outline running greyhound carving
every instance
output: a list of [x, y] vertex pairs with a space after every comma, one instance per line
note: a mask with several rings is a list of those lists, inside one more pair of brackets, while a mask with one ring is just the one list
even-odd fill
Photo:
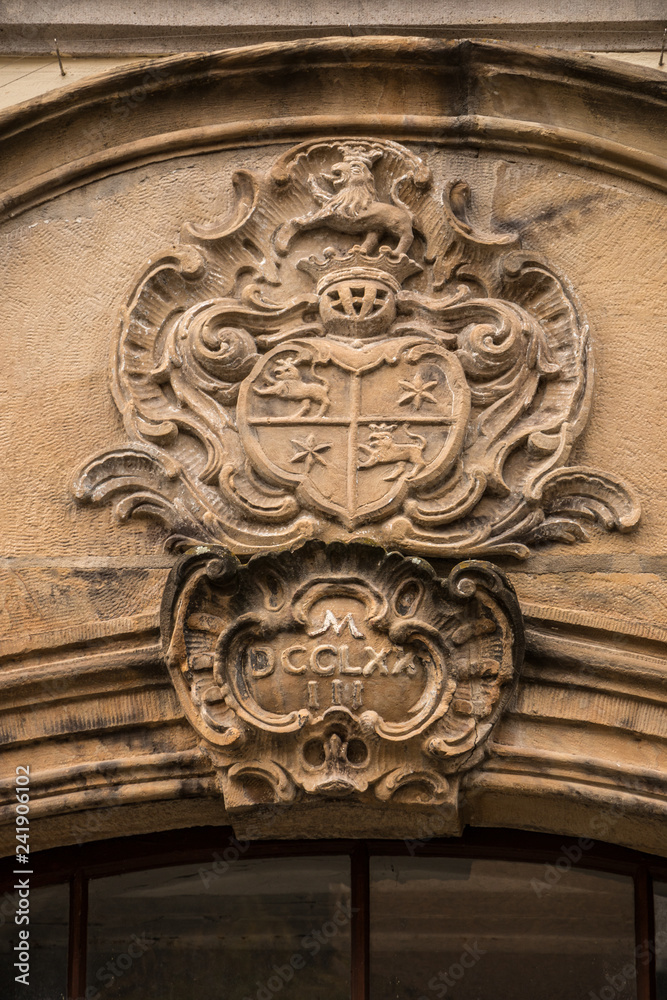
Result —
[[323, 416], [327, 411], [330, 405], [327, 382], [316, 375], [318, 382], [307, 382], [303, 380], [297, 366], [299, 359], [282, 359], [277, 364], [272, 374], [265, 371], [263, 374], [267, 384], [263, 386], [254, 385], [254, 392], [260, 395], [274, 396], [288, 400], [303, 401], [302, 406], [291, 416], [300, 417], [309, 414], [312, 403], [319, 404], [314, 416]]
[[395, 190], [401, 178], [393, 184], [390, 194], [393, 204], [379, 202], [371, 167], [383, 155], [381, 150], [367, 149], [350, 144], [339, 147], [344, 158], [332, 166], [330, 174], [323, 174], [322, 179], [332, 184], [333, 192], [325, 190], [312, 175], [308, 180], [313, 199], [323, 207], [284, 223], [278, 230], [275, 243], [277, 251], [282, 255], [286, 254], [291, 241], [299, 232], [319, 228], [330, 228], [339, 232], [353, 234], [366, 234], [361, 247], [366, 254], [376, 253], [383, 235], [397, 239], [395, 250], [399, 255], [408, 251], [414, 240], [413, 226], [415, 221], [411, 212], [400, 200]]

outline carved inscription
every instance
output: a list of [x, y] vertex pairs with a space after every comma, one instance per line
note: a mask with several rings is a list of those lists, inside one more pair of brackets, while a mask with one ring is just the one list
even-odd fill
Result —
[[[340, 598], [335, 603], [340, 619], [326, 602], [323, 606], [323, 624], [319, 627], [308, 627], [298, 643], [280, 635], [272, 644], [250, 642], [243, 652], [243, 683], [256, 703], [266, 711], [276, 712], [279, 708], [285, 712], [317, 709], [324, 713], [333, 706], [342, 706], [355, 713], [362, 709], [369, 709], [389, 718], [426, 697], [426, 687], [434, 672], [436, 655], [423, 639], [408, 646], [399, 646], [388, 640], [377, 642], [373, 630], [368, 635], [360, 630], [354, 619], [364, 622], [366, 614], [365, 605]], [[314, 611], [317, 618], [321, 613], [319, 608]]]
[[433, 556], [504, 554], [525, 557], [537, 543], [584, 540], [591, 525], [628, 531], [640, 516], [635, 496], [616, 476], [567, 463], [576, 438], [585, 425], [592, 394], [591, 342], [587, 323], [571, 288], [547, 263], [521, 248], [518, 234], [476, 226], [470, 219], [471, 197], [466, 183], [455, 181], [436, 193], [427, 164], [405, 147], [384, 139], [334, 139], [308, 141], [281, 155], [265, 175], [241, 171], [234, 177], [238, 200], [229, 220], [185, 227], [186, 241], [151, 264], [129, 296], [115, 358], [113, 391], [132, 443], [87, 462], [76, 481], [76, 496], [96, 503], [113, 497], [121, 519], [136, 514], [160, 518], [171, 530], [169, 545], [223, 544], [241, 555], [282, 548], [312, 538], [351, 540], [369, 533], [382, 544]]
[[372, 546], [311, 543], [297, 551], [254, 559], [244, 568], [226, 551], [201, 551], [185, 559], [173, 573], [164, 604], [166, 655], [179, 696], [219, 773], [228, 809], [312, 795], [357, 795], [367, 798], [436, 803], [451, 799], [457, 774], [482, 759], [485, 742], [513, 689], [523, 651], [523, 634], [516, 598], [504, 579], [487, 563], [467, 562], [454, 570], [447, 581], [439, 580], [428, 565]]

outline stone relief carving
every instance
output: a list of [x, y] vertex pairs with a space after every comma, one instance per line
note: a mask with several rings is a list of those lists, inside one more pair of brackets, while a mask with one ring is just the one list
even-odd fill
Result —
[[173, 572], [163, 601], [162, 628], [166, 659], [183, 708], [219, 774], [226, 808], [232, 811], [265, 803], [348, 796], [368, 801], [439, 805], [456, 810], [459, 776], [484, 758], [484, 745], [513, 691], [523, 656], [523, 627], [516, 597], [506, 579], [490, 564], [479, 561], [460, 562], [445, 580], [439, 579], [428, 563], [368, 544], [310, 542], [295, 551], [256, 557], [243, 567], [228, 550], [202, 547], [182, 559]]
[[171, 531], [169, 545], [222, 544], [241, 555], [283, 548], [314, 538], [369, 538], [406, 551], [435, 556], [507, 554], [524, 558], [540, 542], [585, 540], [589, 526], [627, 531], [638, 521], [639, 509], [631, 490], [613, 475], [566, 464], [574, 442], [586, 423], [593, 389], [588, 328], [572, 290], [542, 259], [522, 250], [516, 233], [484, 231], [469, 221], [470, 191], [463, 181], [453, 181], [439, 198], [425, 162], [392, 140], [328, 139], [305, 142], [279, 157], [267, 173], [236, 173], [236, 207], [229, 220], [185, 227], [182, 243], [146, 267], [124, 308], [113, 366], [113, 392], [131, 443], [90, 460], [77, 477], [75, 495], [92, 503], [112, 499], [121, 520], [137, 514], [161, 519]]

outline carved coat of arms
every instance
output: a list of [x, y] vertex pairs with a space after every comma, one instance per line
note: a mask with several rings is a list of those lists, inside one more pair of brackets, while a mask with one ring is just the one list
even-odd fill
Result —
[[113, 393], [131, 443], [87, 462], [76, 481], [77, 496], [94, 502], [113, 497], [121, 518], [137, 513], [159, 518], [170, 528], [172, 544], [219, 543], [241, 555], [288, 547], [311, 538], [350, 540], [367, 537], [404, 551], [439, 556], [502, 554], [525, 556], [537, 542], [584, 539], [586, 523], [627, 531], [640, 514], [632, 493], [613, 475], [566, 464], [574, 442], [586, 422], [593, 387], [588, 329], [571, 288], [545, 262], [522, 250], [516, 234], [481, 231], [468, 220], [469, 192], [466, 183], [454, 180], [438, 198], [427, 165], [409, 149], [387, 140], [331, 139], [307, 142], [280, 156], [266, 174], [236, 174], [236, 207], [227, 221], [185, 226], [184, 242], [150, 264], [127, 301], [114, 363]]

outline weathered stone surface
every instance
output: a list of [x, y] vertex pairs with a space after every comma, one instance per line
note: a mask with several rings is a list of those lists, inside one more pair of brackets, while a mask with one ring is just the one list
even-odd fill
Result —
[[[269, 803], [290, 806], [289, 827], [299, 833], [298, 802], [311, 798], [387, 802], [378, 836], [393, 828], [393, 810], [426, 805], [440, 806], [442, 827], [458, 833], [458, 787], [461, 774], [482, 761], [485, 744], [515, 688], [523, 658], [524, 634], [518, 603], [506, 580], [488, 563], [470, 560], [455, 567], [446, 581], [438, 579], [427, 562], [386, 553], [377, 546], [311, 543], [293, 552], [256, 557], [244, 568], [227, 550], [201, 550], [183, 559], [175, 568], [166, 589], [162, 613], [165, 656], [185, 712], [219, 774], [226, 807], [231, 812]], [[319, 835], [327, 836], [326, 822]]]
[[640, 517], [635, 494], [615, 475], [568, 463], [573, 444], [585, 425], [593, 396], [593, 365], [589, 329], [575, 295], [541, 257], [522, 251], [517, 232], [476, 227], [469, 220], [470, 187], [465, 181], [450, 178], [438, 199], [428, 164], [395, 141], [326, 139], [299, 145], [279, 157], [265, 175], [243, 170], [235, 174], [236, 203], [228, 218], [184, 227], [184, 243], [149, 265], [123, 311], [113, 367], [113, 393], [131, 440], [130, 446], [93, 457], [77, 476], [74, 493], [83, 501], [115, 500], [119, 517], [154, 516], [171, 529], [170, 547], [217, 541], [247, 555], [311, 538], [369, 538], [413, 552], [437, 556], [526, 555], [539, 543], [588, 539], [587, 522], [628, 532]]
[[[515, 584], [526, 621], [527, 654], [520, 681], [473, 767], [461, 770], [457, 821], [591, 835], [664, 853], [667, 776], [667, 613], [667, 483], [662, 438], [667, 354], [664, 350], [665, 83], [650, 73], [613, 70], [577, 60], [508, 46], [397, 39], [347, 39], [166, 60], [132, 71], [40, 101], [2, 120], [0, 170], [4, 295], [3, 446], [0, 510], [3, 528], [0, 770], [4, 851], [12, 848], [13, 769], [27, 760], [34, 770], [34, 842], [46, 846], [170, 826], [228, 821], [220, 786], [228, 761], [213, 760], [175, 691], [159, 640], [159, 598], [176, 555], [163, 550], [169, 531], [147, 517], [117, 525], [108, 506], [81, 506], [71, 492], [72, 472], [86, 457], [128, 448], [128, 432], [109, 389], [129, 293], [166, 254], [196, 243], [211, 265], [217, 241], [180, 233], [184, 222], [206, 227], [232, 212], [233, 174], [241, 168], [265, 178], [300, 145], [303, 171], [263, 202], [268, 241], [280, 226], [320, 211], [307, 186], [311, 174], [331, 206], [333, 164], [350, 162], [335, 147], [346, 142], [384, 151], [370, 166], [379, 206], [393, 209], [391, 186], [415, 218], [415, 241], [404, 253], [423, 270], [397, 276], [396, 300], [409, 291], [414, 303], [445, 296], [433, 286], [435, 263], [424, 249], [429, 226], [446, 231], [441, 194], [454, 179], [469, 185], [472, 202], [447, 221], [493, 237], [519, 235], [522, 254], [538, 257], [558, 278], [551, 288], [563, 310], [578, 302], [570, 344], [582, 343], [585, 314], [592, 354], [572, 369], [596, 378], [588, 418], [568, 440], [568, 464], [601, 470], [635, 492], [643, 515], [630, 533], [598, 531], [574, 545], [529, 543], [527, 561], [497, 554], [498, 563]], [[387, 802], [338, 798], [334, 807], [298, 785], [301, 832], [332, 835], [374, 835], [387, 816]], [[291, 294], [316, 295], [322, 276], [293, 266], [331, 246], [342, 257], [371, 231], [310, 230], [303, 222], [278, 262]], [[398, 478], [385, 480], [389, 463], [372, 463], [382, 442], [363, 439], [358, 475], [376, 474], [397, 505], [413, 503], [419, 442], [405, 434]], [[304, 406], [273, 391], [280, 344], [265, 345], [246, 391], [248, 428], [261, 407]], [[411, 837], [454, 829], [449, 806], [421, 802], [395, 812], [393, 835]], [[342, 516], [295, 488], [270, 481], [338, 538], [351, 534]], [[458, 281], [507, 251], [457, 235]], [[580, 415], [558, 373], [543, 373], [530, 405], [539, 412], [550, 386], [564, 389], [553, 402], [559, 419]], [[297, 335], [316, 352], [345, 340], [337, 316], [322, 338], [325, 320], [313, 303], [314, 331]], [[254, 836], [291, 836], [290, 809], [265, 805]], [[395, 225], [365, 255], [397, 262], [402, 234]], [[420, 189], [394, 166], [421, 163], [432, 176], [430, 191]], [[232, 546], [239, 556], [271, 545], [272, 524], [256, 522], [253, 547]], [[483, 526], [505, 500], [490, 490], [475, 515]], [[527, 302], [496, 288], [487, 295], [510, 310]], [[176, 459], [206, 466], [204, 448], [194, 443]], [[431, 363], [450, 379], [455, 352], [447, 350]], [[257, 439], [263, 476], [277, 449]], [[374, 515], [354, 529], [375, 538], [383, 522]], [[259, 272], [270, 277], [269, 258], [245, 245]], [[455, 560], [433, 559], [437, 578], [446, 579]], [[249, 814], [230, 794], [236, 824]], [[590, 825], [600, 814], [610, 819], [602, 832]], [[526, 461], [527, 443], [521, 438], [515, 453]], [[163, 485], [179, 491], [180, 472]], [[463, 397], [451, 392], [452, 415]], [[164, 318], [157, 307], [147, 327]]]

